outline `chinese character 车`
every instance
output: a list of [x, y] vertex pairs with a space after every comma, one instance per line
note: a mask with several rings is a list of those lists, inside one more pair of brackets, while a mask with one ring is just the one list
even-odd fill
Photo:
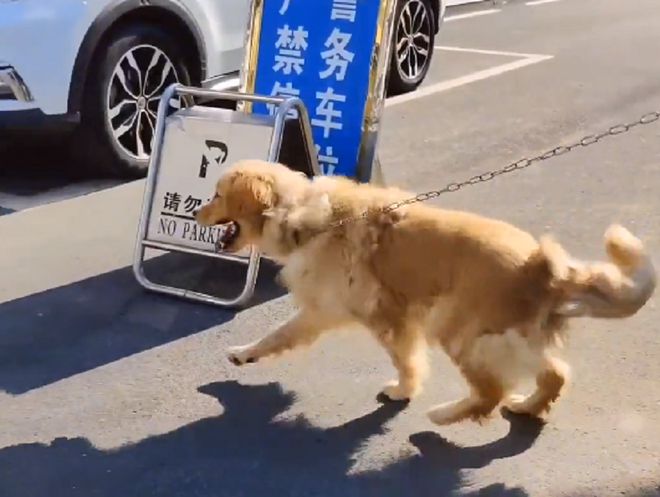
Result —
[[284, 75], [290, 75], [293, 71], [299, 75], [303, 72], [304, 60], [303, 52], [307, 49], [308, 44], [307, 40], [309, 34], [301, 25], [294, 31], [286, 24], [277, 30], [278, 38], [274, 47], [279, 51], [275, 56], [275, 63], [272, 69], [277, 72], [281, 71]]
[[346, 95], [336, 94], [332, 86], [323, 92], [316, 92], [316, 99], [320, 101], [316, 108], [316, 115], [322, 118], [312, 118], [311, 125], [323, 128], [323, 137], [328, 139], [331, 129], [340, 130], [343, 128], [342, 120], [342, 111], [335, 108], [335, 103], [342, 103], [346, 101]]

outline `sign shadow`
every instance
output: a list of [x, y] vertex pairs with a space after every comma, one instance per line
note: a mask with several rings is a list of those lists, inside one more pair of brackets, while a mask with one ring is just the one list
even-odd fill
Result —
[[[142, 289], [135, 280], [130, 266], [19, 299], [0, 304], [0, 389], [12, 394], [19, 394], [204, 330], [231, 320], [238, 310], [200, 304], [154, 294]], [[233, 292], [240, 281], [239, 273], [246, 270], [245, 266], [232, 262], [181, 254], [168, 254], [148, 261], [145, 268], [152, 278], [164, 283], [185, 285], [189, 288], [220, 294]], [[275, 283], [276, 265], [263, 259], [257, 287], [250, 307], [281, 296], [287, 292]]]

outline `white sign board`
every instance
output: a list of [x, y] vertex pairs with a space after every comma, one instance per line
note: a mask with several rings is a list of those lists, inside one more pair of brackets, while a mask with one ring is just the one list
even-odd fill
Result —
[[193, 212], [209, 201], [214, 193], [217, 180], [225, 167], [240, 160], [251, 159], [267, 160], [274, 121], [272, 117], [250, 115], [225, 109], [195, 106], [180, 111], [167, 118], [152, 204], [152, 211], [147, 229], [147, 240], [211, 252], [215, 252], [215, 244], [217, 237], [217, 228], [199, 226], [194, 219]]

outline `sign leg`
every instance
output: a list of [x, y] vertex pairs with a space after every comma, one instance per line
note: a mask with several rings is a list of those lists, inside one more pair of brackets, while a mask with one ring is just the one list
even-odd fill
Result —
[[372, 175], [370, 181], [370, 183], [376, 186], [385, 187], [386, 185], [384, 174], [380, 160], [377, 154], [375, 155], [373, 164]]

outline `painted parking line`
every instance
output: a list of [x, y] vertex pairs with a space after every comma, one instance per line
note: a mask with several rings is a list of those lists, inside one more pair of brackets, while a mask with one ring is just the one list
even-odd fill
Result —
[[526, 6], [534, 6], [541, 5], [549, 3], [554, 3], [559, 1], [561, 0], [533, 0], [525, 3]]
[[501, 12], [501, 9], [487, 9], [485, 10], [481, 10], [473, 12], [463, 14], [459, 14], [452, 16], [446, 16], [442, 22], [449, 22], [461, 20], [493, 14]]
[[481, 49], [461, 47], [439, 45], [435, 45], [434, 49], [443, 51], [462, 52], [479, 54], [488, 55], [512, 57], [523, 58], [538, 57], [540, 54], [518, 52], [495, 50]]
[[535, 64], [552, 59], [554, 55], [533, 54], [491, 50], [475, 49], [459, 47], [436, 46], [435, 49], [440, 50], [503, 56], [519, 58], [518, 59], [507, 63], [497, 65], [493, 67], [448, 80], [422, 87], [413, 92], [392, 97], [386, 100], [385, 106], [390, 107], [432, 95], [450, 90], [469, 84], [480, 81]]

